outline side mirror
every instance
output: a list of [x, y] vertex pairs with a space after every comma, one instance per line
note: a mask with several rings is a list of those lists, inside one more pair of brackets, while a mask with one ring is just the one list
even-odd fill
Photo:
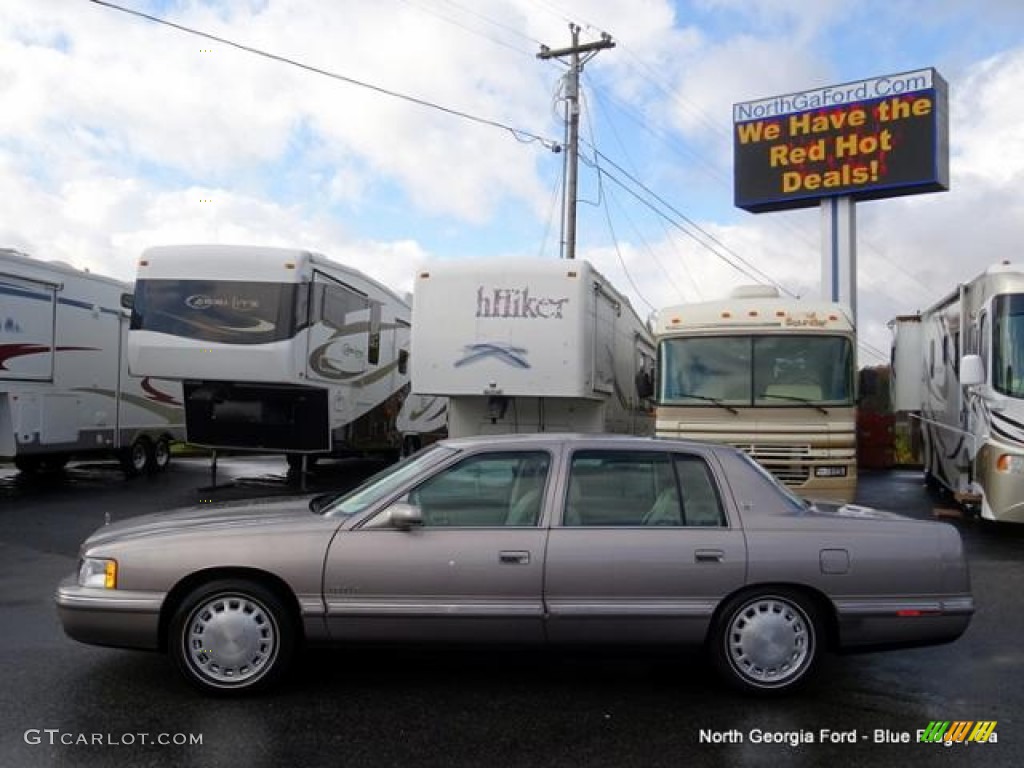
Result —
[[972, 354], [963, 356], [960, 362], [960, 382], [962, 386], [972, 386], [984, 383], [985, 379], [984, 367], [980, 356]]
[[642, 399], [647, 399], [653, 396], [654, 392], [654, 384], [653, 377], [650, 372], [644, 371], [639, 371], [636, 375], [635, 385], [638, 397]]
[[404, 531], [407, 531], [415, 527], [419, 527], [423, 525], [422, 511], [417, 506], [403, 502], [397, 502], [388, 509], [388, 520], [393, 528]]
[[309, 505], [310, 511], [316, 514], [321, 514], [324, 508], [340, 497], [344, 493], [335, 491], [321, 494], [310, 500]]
[[120, 304], [123, 309], [129, 310], [133, 309], [134, 301], [134, 293], [122, 293], [120, 297]]

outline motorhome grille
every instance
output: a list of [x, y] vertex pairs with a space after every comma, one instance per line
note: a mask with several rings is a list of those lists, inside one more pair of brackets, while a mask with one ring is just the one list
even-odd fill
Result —
[[800, 460], [809, 458], [811, 454], [811, 445], [775, 445], [734, 443], [733, 445], [746, 453], [756, 460], [760, 461], [783, 460]]
[[788, 486], [801, 486], [807, 482], [810, 476], [810, 466], [802, 461], [810, 458], [811, 450], [810, 445], [785, 445], [741, 444], [735, 443], [734, 446], [742, 450], [760, 463], [770, 472], [783, 483]]
[[809, 468], [806, 466], [774, 465], [769, 462], [765, 462], [764, 467], [783, 483], [788, 486], [801, 486], [806, 483], [809, 478]]

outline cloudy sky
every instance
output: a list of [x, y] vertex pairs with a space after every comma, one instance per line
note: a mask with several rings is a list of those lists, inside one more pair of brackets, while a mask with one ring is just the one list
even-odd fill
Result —
[[570, 23], [580, 24], [583, 42], [610, 35], [618, 45], [589, 61], [584, 74], [578, 256], [589, 259], [629, 296], [644, 317], [653, 307], [720, 297], [734, 286], [768, 278], [801, 297], [820, 295], [821, 214], [817, 209], [752, 215], [733, 206], [732, 103], [934, 66], [949, 83], [950, 191], [858, 204], [858, 300], [862, 364], [878, 363], [889, 345], [888, 319], [923, 308], [994, 262], [1016, 258], [1024, 228], [1024, 6], [1019, 0], [382, 0], [119, 0], [117, 4], [275, 55], [270, 59], [85, 0], [0, 0], [0, 245], [130, 280], [139, 252], [150, 245], [207, 242], [292, 246], [316, 250], [357, 267], [398, 290], [410, 290], [416, 267], [430, 260], [517, 255], [558, 257], [562, 157], [549, 148], [563, 137], [560, 80], [565, 67], [535, 57], [541, 46], [567, 47]]

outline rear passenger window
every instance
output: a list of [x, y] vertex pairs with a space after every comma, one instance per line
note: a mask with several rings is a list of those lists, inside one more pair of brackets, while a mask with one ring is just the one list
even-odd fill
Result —
[[724, 513], [718, 492], [709, 468], [702, 458], [694, 456], [676, 455], [674, 461], [683, 501], [685, 526], [712, 526], [717, 527], [725, 525]]
[[693, 456], [678, 456], [665, 452], [613, 451], [580, 451], [574, 454], [571, 464], [563, 523], [564, 527], [645, 527], [722, 526], [724, 522], [721, 505], [710, 472], [701, 458]]

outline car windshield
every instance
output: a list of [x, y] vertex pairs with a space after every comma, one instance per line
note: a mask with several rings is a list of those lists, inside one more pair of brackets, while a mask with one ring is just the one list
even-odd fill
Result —
[[420, 452], [391, 466], [372, 476], [354, 489], [324, 507], [323, 514], [327, 517], [346, 517], [360, 513], [391, 494], [409, 479], [445, 460], [457, 451], [439, 444], [434, 444]]

